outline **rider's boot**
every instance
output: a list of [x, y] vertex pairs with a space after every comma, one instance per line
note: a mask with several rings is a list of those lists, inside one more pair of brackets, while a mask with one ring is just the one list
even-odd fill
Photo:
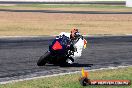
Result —
[[74, 60], [72, 57], [70, 57], [65, 61], [69, 64], [73, 64]]

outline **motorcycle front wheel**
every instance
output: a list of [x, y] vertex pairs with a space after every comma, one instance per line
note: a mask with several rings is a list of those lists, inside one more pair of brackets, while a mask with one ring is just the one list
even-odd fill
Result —
[[38, 66], [44, 66], [47, 62], [48, 57], [50, 56], [50, 52], [47, 51], [45, 54], [40, 57], [37, 63]]

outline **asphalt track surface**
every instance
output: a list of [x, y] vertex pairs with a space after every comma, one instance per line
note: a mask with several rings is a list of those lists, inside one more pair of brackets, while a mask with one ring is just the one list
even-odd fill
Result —
[[87, 37], [86, 39], [88, 42], [87, 47], [83, 52], [82, 57], [79, 58], [81, 59], [77, 59], [73, 65], [66, 67], [55, 66], [53, 65], [47, 64], [46, 66], [38, 67], [36, 64], [36, 63], [40, 56], [44, 54], [48, 49], [48, 45], [51, 43], [54, 38], [52, 37], [43, 37], [25, 38], [0, 38], [0, 82], [5, 81], [13, 80], [17, 79], [34, 77], [44, 75], [48, 75], [62, 73], [69, 72], [80, 71], [81, 69], [81, 67], [85, 67], [85, 69], [90, 69], [103, 68], [111, 66], [113, 67], [120, 66], [125, 66], [132, 65], [132, 36], [109, 36], [107, 37]]
[[6, 9], [0, 9], [0, 12], [4, 12], [2, 11], [7, 12], [17, 12], [21, 13], [19, 12], [23, 13], [21, 12], [31, 13], [29, 12], [36, 13], [59, 13], [72, 14], [132, 14], [131, 10], [130, 12], [122, 12], [124, 11], [120, 12], [117, 12], [113, 11], [115, 12], [111, 11], [68, 11], [54, 10], [20, 10]]

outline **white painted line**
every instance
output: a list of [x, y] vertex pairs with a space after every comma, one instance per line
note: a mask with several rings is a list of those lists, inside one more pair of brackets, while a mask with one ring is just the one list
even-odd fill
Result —
[[90, 70], [88, 71], [93, 71], [104, 70], [117, 69], [121, 68], [132, 67], [132, 65], [127, 65], [129, 66], [121, 66], [113, 67], [103, 68]]
[[42, 36], [0, 36], [0, 38], [23, 38], [30, 37], [28, 38], [37, 37], [44, 37]]
[[132, 34], [127, 34], [125, 35], [132, 36]]
[[41, 38], [46, 37], [55, 37], [53, 36], [48, 35], [44, 35], [42, 36], [0, 36], [0, 39], [5, 38], [38, 38], [43, 37]]
[[[32, 38], [33, 38], [36, 37], [34, 38], [41, 37], [54, 37], [59, 35], [52, 35], [54, 36], [48, 35], [39, 35], [41, 36], [37, 35], [39, 36], [0, 36], [0, 38], [29, 38], [27, 37]], [[103, 37], [108, 36], [132, 36], [132, 34], [123, 34], [119, 35], [105, 34], [94, 34], [92, 35], [83, 35], [83, 36], [88, 37], [101, 36], [105, 36]]]
[[[76, 71], [74, 72], [62, 73], [50, 75], [42, 76], [37, 77], [27, 78], [15, 80], [8, 81], [0, 82], [0, 84], [4, 84], [18, 82], [28, 80], [38, 79], [41, 78], [50, 77], [61, 76], [69, 74], [81, 73], [81, 71]], [[130, 66], [122, 66], [114, 67], [102, 68], [89, 70], [89, 71], [93, 71], [104, 70], [117, 69], [121, 68], [132, 67], [132, 65], [128, 65]], [[80, 68], [80, 70], [81, 70], [81, 69]]]

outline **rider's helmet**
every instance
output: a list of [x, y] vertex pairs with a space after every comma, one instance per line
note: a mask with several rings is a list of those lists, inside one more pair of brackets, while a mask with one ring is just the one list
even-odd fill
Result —
[[79, 29], [73, 29], [71, 30], [70, 39], [75, 39], [80, 36], [80, 34], [78, 30]]

